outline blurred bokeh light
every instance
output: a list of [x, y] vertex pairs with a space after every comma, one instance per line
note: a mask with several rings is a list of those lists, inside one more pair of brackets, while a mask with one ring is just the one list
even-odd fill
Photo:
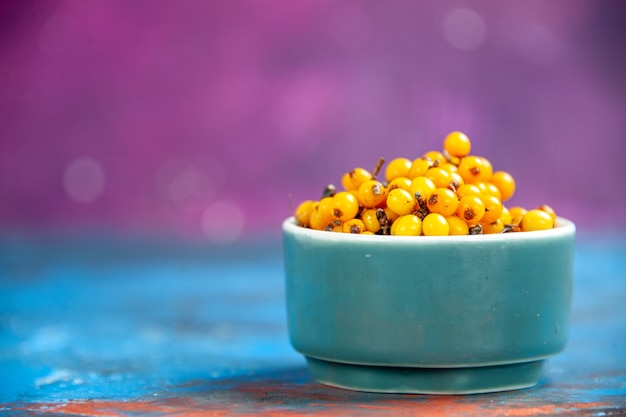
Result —
[[464, 130], [473, 140], [473, 152], [488, 157], [497, 169], [508, 169], [519, 181], [514, 205], [535, 206], [546, 203], [585, 229], [625, 228], [625, 224], [626, 90], [626, 3], [616, 0], [603, 2], [572, 0], [509, 2], [391, 0], [387, 1], [269, 0], [189, 1], [58, 1], [19, 0], [4, 2], [0, 12], [0, 230], [68, 230], [90, 228], [136, 233], [173, 233], [230, 242], [250, 233], [280, 230], [280, 223], [300, 200], [318, 197], [326, 183], [339, 184], [341, 174], [357, 166], [372, 169], [379, 157], [416, 157], [431, 149], [440, 149], [444, 135], [453, 130]]

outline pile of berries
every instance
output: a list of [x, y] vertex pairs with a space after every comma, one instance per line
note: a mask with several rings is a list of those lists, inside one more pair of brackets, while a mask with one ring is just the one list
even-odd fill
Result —
[[343, 190], [338, 192], [332, 184], [326, 187], [319, 201], [308, 200], [301, 203], [295, 211], [294, 216], [299, 225], [312, 229], [346, 233], [413, 236], [456, 235], [470, 235], [543, 230], [555, 227], [557, 218], [553, 209], [546, 205], [530, 210], [519, 207], [507, 208], [504, 204], [514, 193], [516, 185], [514, 178], [505, 171], [493, 171], [490, 161], [483, 157], [470, 154], [471, 142], [464, 133], [455, 131], [445, 137], [442, 152], [430, 151], [417, 159], [395, 158], [386, 165], [384, 180], [376, 178], [385, 162], [382, 157], [372, 172], [362, 168], [356, 168], [344, 175], [341, 180]]

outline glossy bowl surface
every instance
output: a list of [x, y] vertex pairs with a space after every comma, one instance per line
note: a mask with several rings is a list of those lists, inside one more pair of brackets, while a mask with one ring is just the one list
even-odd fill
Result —
[[565, 348], [568, 338], [572, 285], [575, 226], [570, 220], [559, 218], [557, 227], [547, 231], [525, 232], [475, 236], [414, 237], [356, 235], [318, 231], [300, 227], [290, 217], [283, 224], [289, 338], [294, 348], [305, 356], [314, 378], [324, 384], [363, 391], [452, 394], [488, 392], [530, 387], [536, 385], [544, 360]]

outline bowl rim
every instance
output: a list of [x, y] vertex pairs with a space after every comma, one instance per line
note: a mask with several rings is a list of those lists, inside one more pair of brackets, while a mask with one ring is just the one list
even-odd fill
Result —
[[353, 243], [373, 243], [390, 242], [406, 244], [425, 245], [452, 243], [458, 244], [468, 242], [493, 242], [506, 243], [514, 241], [533, 241], [558, 238], [575, 235], [576, 227], [572, 220], [562, 217], [557, 217], [557, 225], [552, 229], [537, 231], [474, 235], [432, 236], [403, 236], [381, 235], [366, 235], [325, 231], [308, 228], [298, 225], [294, 217], [290, 216], [283, 221], [282, 228], [284, 233], [305, 237], [321, 241]]

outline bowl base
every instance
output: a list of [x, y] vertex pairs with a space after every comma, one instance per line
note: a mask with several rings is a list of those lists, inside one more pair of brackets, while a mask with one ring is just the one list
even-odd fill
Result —
[[527, 388], [536, 385], [545, 360], [490, 366], [445, 368], [390, 367], [380, 366], [358, 365], [335, 362], [306, 357], [309, 369], [313, 377], [317, 382], [331, 386], [358, 391], [386, 393], [437, 394], [453, 395], [486, 393]]

